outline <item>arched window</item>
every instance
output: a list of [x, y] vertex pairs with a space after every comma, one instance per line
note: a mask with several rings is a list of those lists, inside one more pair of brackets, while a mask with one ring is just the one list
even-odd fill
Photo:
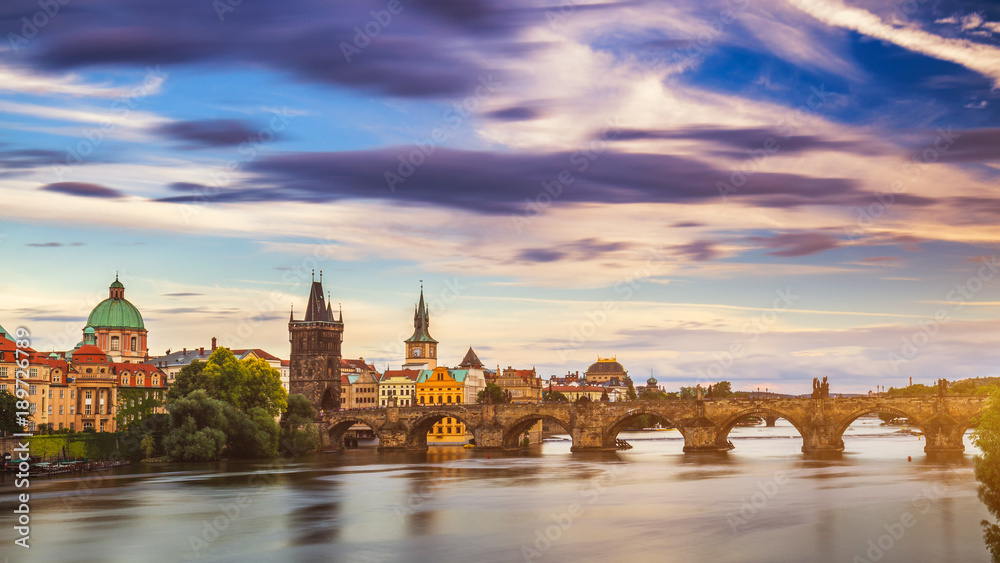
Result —
[[111, 344], [110, 348], [112, 351], [116, 351], [120, 350], [120, 340], [118, 336], [112, 336], [111, 339]]
[[137, 346], [137, 337], [131, 337], [130, 348], [130, 350], [135, 351], [138, 349]]
[[442, 403], [443, 396], [437, 396], [437, 402], [438, 404]]
[[421, 396], [420, 399], [420, 404], [425, 404], [425, 397]]

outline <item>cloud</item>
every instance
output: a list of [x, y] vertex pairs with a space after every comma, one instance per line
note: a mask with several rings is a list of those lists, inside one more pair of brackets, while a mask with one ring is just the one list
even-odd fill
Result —
[[697, 240], [689, 243], [673, 247], [675, 254], [687, 257], [695, 261], [709, 261], [714, 259], [722, 254], [716, 247], [716, 243], [708, 240]]
[[834, 237], [824, 233], [812, 232], [799, 232], [795, 233], [785, 233], [770, 237], [753, 237], [749, 240], [770, 248], [778, 249], [766, 254], [783, 257], [796, 257], [809, 255], [835, 248], [840, 245], [840, 241]]
[[[250, 175], [243, 183], [221, 192], [212, 202], [292, 201], [327, 202], [355, 199], [375, 199], [456, 208], [483, 214], [530, 213], [524, 202], [551, 196], [542, 185], [558, 185], [557, 176], [563, 170], [574, 172], [572, 183], [563, 187], [554, 199], [557, 206], [578, 203], [622, 204], [635, 203], [694, 203], [721, 200], [716, 183], [728, 179], [732, 173], [692, 158], [662, 154], [606, 152], [592, 162], [570, 152], [532, 153], [507, 153], [458, 150], [440, 147], [427, 157], [411, 146], [384, 149], [343, 152], [289, 153], [270, 155], [246, 166]], [[853, 179], [813, 177], [790, 173], [759, 172], [730, 198], [765, 207], [786, 208], [807, 205], [867, 204], [871, 196], [859, 191]], [[160, 201], [187, 203], [194, 196], [171, 196]], [[915, 196], [897, 198], [896, 204], [906, 205], [916, 201]], [[408, 158], [422, 164], [415, 168], [400, 163]], [[398, 182], [387, 179], [387, 175], [398, 175]]]
[[518, 254], [517, 261], [548, 263], [560, 260], [566, 257], [567, 253], [560, 251], [548, 249], [535, 248], [537, 249], [525, 249]]
[[[545, 24], [544, 14], [536, 8], [501, 2], [403, 2], [400, 13], [389, 14], [385, 0], [369, 0], [334, 6], [307, 0], [290, 0], [280, 3], [244, 3], [219, 13], [201, 0], [180, 0], [151, 9], [122, 0], [76, 0], [75, 9], [59, 13], [60, 33], [39, 35], [30, 54], [43, 66], [54, 70], [113, 65], [144, 66], [148, 65], [211, 62], [267, 68], [280, 73], [291, 73], [301, 79], [401, 97], [437, 97], [467, 94], [475, 88], [481, 75], [488, 72], [489, 55], [506, 52], [523, 52], [531, 46], [518, 45], [511, 40], [523, 26]], [[38, 5], [21, 0], [6, 9], [0, 20], [6, 29], [16, 29], [22, 17], [31, 17]]]
[[[178, 121], [161, 125], [154, 130], [158, 133], [173, 139], [188, 142], [193, 146], [216, 147], [235, 146], [254, 138], [258, 133], [258, 129], [254, 128], [249, 122], [235, 119], [211, 119], [213, 120]], [[193, 186], [193, 184], [177, 183], [183, 186]]]
[[47, 166], [51, 166], [60, 159], [65, 159], [65, 154], [57, 151], [37, 149], [22, 149], [16, 150], [0, 151], [0, 168], [11, 169], [29, 169]]
[[43, 243], [29, 243], [25, 246], [40, 248], [52, 248], [68, 246], [73, 247], [83, 246], [85, 244], [81, 242], [74, 242], [65, 244], [58, 242], [47, 242]]
[[539, 118], [543, 113], [539, 108], [528, 106], [514, 106], [486, 113], [487, 117], [503, 121], [524, 121]]
[[791, 154], [815, 151], [834, 151], [868, 155], [884, 153], [881, 148], [865, 141], [856, 140], [846, 141], [826, 139], [817, 135], [795, 135], [766, 128], [735, 128], [700, 126], [667, 130], [652, 130], [630, 129], [623, 130], [614, 140], [622, 141], [658, 139], [675, 139], [705, 141], [743, 151], [729, 154], [738, 158], [748, 158], [746, 151], [762, 150], [766, 147], [775, 147], [774, 154]]
[[[953, 62], [993, 79], [995, 85], [1000, 87], [1000, 48], [963, 39], [952, 39], [941, 37], [912, 26], [898, 27], [883, 22], [878, 16], [860, 8], [850, 7], [837, 0], [788, 0], [795, 6], [804, 12], [829, 25], [850, 29], [865, 35], [890, 42], [901, 47], [939, 59]], [[963, 29], [969, 23], [963, 20]]]
[[61, 193], [75, 196], [112, 199], [125, 197], [125, 194], [117, 190], [96, 184], [77, 182], [60, 182], [47, 185], [40, 188], [40, 190]]
[[180, 292], [178, 293], [173, 293], [163, 294], [164, 297], [184, 297], [201, 296], [205, 294], [197, 293]]

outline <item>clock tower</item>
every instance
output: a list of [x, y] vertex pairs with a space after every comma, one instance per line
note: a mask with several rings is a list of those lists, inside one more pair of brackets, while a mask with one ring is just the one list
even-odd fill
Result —
[[405, 341], [406, 355], [403, 366], [404, 369], [433, 369], [437, 367], [437, 347], [438, 341], [431, 337], [428, 330], [429, 324], [429, 316], [423, 294], [423, 288], [421, 284], [420, 298], [414, 314], [414, 334]]

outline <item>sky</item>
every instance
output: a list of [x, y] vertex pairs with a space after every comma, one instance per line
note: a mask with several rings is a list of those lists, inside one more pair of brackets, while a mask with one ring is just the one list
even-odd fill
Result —
[[1000, 232], [1000, 5], [986, 1], [706, 0], [594, 2], [505, 0], [329, 2], [292, 0], [286, 2], [81, 0], [44, 2], [13, 0], [0, 5], [0, 313], [0, 326], [28, 328], [38, 350], [71, 348], [80, 339], [86, 318], [117, 274], [146, 321], [151, 354], [202, 346], [257, 347], [287, 358], [289, 309], [304, 310], [314, 270], [344, 314], [344, 356], [365, 358], [381, 369], [399, 367], [422, 281], [442, 363], [457, 364], [471, 345], [488, 366], [535, 367], [543, 377], [584, 370], [599, 357], [615, 356], [638, 382], [653, 374], [666, 389], [729, 379], [734, 389], [808, 393], [812, 378], [829, 377], [833, 393], [1000, 374], [1000, 265], [996, 257]]

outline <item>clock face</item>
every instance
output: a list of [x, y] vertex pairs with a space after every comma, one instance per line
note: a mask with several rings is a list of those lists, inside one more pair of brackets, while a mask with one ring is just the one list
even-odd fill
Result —
[[421, 349], [417, 348], [415, 348], [414, 350], [413, 348], [412, 355], [415, 357], [420, 357], [421, 353]]

